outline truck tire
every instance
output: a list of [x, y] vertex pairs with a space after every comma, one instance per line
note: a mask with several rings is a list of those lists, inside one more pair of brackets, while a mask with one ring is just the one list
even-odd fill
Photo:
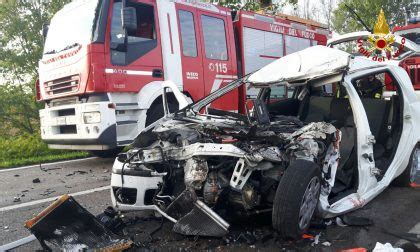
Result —
[[411, 154], [409, 163], [403, 173], [396, 178], [395, 179], [392, 183], [393, 186], [400, 187], [410, 187], [411, 183], [413, 183], [415, 178], [418, 167], [418, 164], [420, 156], [420, 149], [417, 145], [412, 152]]
[[[146, 122], [145, 127], [146, 127], [160, 119], [164, 116], [164, 112], [162, 102], [157, 102], [153, 104], [152, 105], [149, 109], [148, 109], [146, 118]], [[171, 101], [168, 101], [169, 109], [171, 113], [177, 111], [178, 109], [178, 104]]]
[[117, 148], [106, 150], [94, 150], [90, 151], [91, 154], [97, 157], [104, 158], [114, 158], [121, 152], [123, 148], [121, 147], [117, 147]]
[[286, 170], [283, 175], [278, 186], [274, 200], [272, 216], [272, 224], [274, 229], [277, 230], [282, 238], [295, 239], [299, 239], [307, 230], [318, 203], [321, 185], [321, 173], [318, 165], [310, 161], [298, 159], [292, 162]]

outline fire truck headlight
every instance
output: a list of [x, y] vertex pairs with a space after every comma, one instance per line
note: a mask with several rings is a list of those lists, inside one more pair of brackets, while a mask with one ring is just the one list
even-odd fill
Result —
[[101, 116], [100, 112], [84, 112], [83, 115], [84, 123], [87, 124], [100, 123], [101, 121]]

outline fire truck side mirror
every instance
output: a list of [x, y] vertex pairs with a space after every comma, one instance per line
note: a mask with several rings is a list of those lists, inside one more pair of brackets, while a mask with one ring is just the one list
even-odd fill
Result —
[[170, 114], [169, 106], [167, 97], [167, 93], [168, 93], [170, 88], [168, 87], [163, 87], [162, 91], [163, 91], [162, 95], [162, 99], [163, 105], [164, 115], [165, 117]]
[[126, 7], [122, 9], [121, 17], [122, 15], [122, 27], [128, 31], [138, 30], [137, 29], [137, 18], [136, 9], [133, 7]]
[[48, 33], [49, 28], [49, 24], [43, 24], [42, 27], [42, 35], [45, 41], [45, 39]]

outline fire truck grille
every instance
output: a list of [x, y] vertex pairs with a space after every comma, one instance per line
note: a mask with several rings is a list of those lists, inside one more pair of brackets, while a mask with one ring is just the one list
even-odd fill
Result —
[[52, 95], [60, 94], [65, 93], [69, 93], [77, 91], [79, 87], [79, 76], [77, 75], [72, 75], [74, 76], [70, 76], [54, 80], [47, 82], [44, 83], [44, 87], [46, 91], [47, 94]]

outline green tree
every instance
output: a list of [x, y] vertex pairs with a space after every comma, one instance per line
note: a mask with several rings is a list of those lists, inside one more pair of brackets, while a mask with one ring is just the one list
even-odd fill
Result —
[[278, 0], [274, 1], [270, 0], [244, 0], [246, 1], [238, 0], [210, 0], [210, 2], [223, 6], [227, 7], [233, 10], [245, 10], [252, 11], [265, 10], [269, 13], [275, 14], [280, 11], [284, 6], [289, 5], [296, 6], [298, 1], [299, 0]]
[[396, 26], [405, 24], [407, 17], [410, 13], [417, 13], [417, 6], [414, 2], [414, 0], [342, 0], [338, 5], [337, 9], [333, 11], [332, 24], [335, 31], [339, 33], [345, 33], [366, 30], [353, 16], [346, 7], [345, 3], [354, 10], [366, 24], [372, 30], [377, 18], [377, 17], [381, 8], [383, 9], [389, 25], [391, 29]]
[[41, 105], [35, 101], [35, 87], [34, 83], [37, 77], [37, 70], [38, 60], [42, 57], [43, 38], [40, 32], [44, 24], [48, 23], [54, 13], [70, 0], [56, 0], [52, 1], [32, 0], [7, 0], [0, 3], [0, 114], [0, 133], [8, 132], [15, 133], [19, 131], [34, 133], [38, 127], [38, 110]]

